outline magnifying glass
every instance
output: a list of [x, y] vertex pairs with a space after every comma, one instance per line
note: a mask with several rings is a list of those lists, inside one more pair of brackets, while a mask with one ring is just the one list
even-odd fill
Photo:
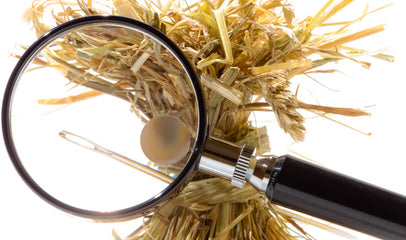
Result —
[[232, 185], [242, 188], [248, 182], [261, 191], [274, 203], [372, 235], [386, 239], [404, 239], [406, 235], [406, 197], [320, 167], [288, 155], [278, 157], [256, 156], [254, 148], [248, 145], [238, 146], [209, 136], [204, 94], [193, 68], [181, 50], [162, 33], [153, 27], [135, 20], [117, 16], [90, 16], [73, 20], [58, 26], [32, 44], [20, 59], [11, 75], [4, 95], [2, 113], [3, 136], [10, 158], [21, 177], [32, 190], [50, 204], [70, 214], [97, 221], [121, 221], [138, 217], [152, 212], [181, 191], [197, 171], [229, 179]]

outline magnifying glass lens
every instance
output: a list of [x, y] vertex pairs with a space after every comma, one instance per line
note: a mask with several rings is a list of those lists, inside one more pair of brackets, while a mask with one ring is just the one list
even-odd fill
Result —
[[[124, 23], [107, 21], [98, 21], [72, 27], [48, 38], [41, 46], [31, 49], [32, 53], [20, 67], [10, 101], [9, 119], [12, 145], [17, 159], [35, 183], [46, 192], [61, 202], [82, 209], [105, 212], [129, 208], [153, 199], [168, 188], [172, 181], [180, 175], [184, 166], [188, 163], [198, 130], [198, 113], [196, 95], [192, 81], [179, 57], [160, 39], [141, 28]], [[142, 149], [140, 139], [144, 126], [155, 119], [173, 119], [175, 128], [171, 129], [179, 138], [168, 138], [167, 146], [174, 146], [182, 150], [180, 155], [172, 156], [167, 148], [165, 153], [170, 161], [151, 162]], [[164, 143], [155, 144], [153, 136], [148, 143], [149, 152], [159, 152]], [[159, 124], [152, 129], [162, 133], [165, 129], [160, 129]]]

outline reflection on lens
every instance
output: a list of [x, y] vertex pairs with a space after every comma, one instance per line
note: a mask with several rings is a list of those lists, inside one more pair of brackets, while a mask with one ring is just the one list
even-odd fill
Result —
[[[144, 202], [160, 193], [181, 171], [188, 158], [189, 145], [194, 145], [198, 122], [194, 90], [184, 68], [170, 51], [157, 40], [127, 25], [115, 23], [93, 23], [74, 28], [55, 38], [38, 51], [26, 68], [14, 90], [11, 105], [11, 130], [18, 157], [29, 174], [40, 187], [59, 200], [75, 207], [99, 211], [112, 211], [130, 207]], [[159, 116], [172, 116], [182, 122], [190, 142], [181, 155], [186, 161], [176, 161], [176, 166], [152, 163], [143, 153], [140, 143], [140, 134], [146, 123]]]

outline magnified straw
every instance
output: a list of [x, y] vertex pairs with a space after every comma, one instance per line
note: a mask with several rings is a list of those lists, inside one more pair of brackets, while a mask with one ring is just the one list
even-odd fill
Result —
[[170, 183], [174, 180], [170, 176], [166, 175], [161, 172], [144, 165], [136, 161], [103, 147], [85, 138], [70, 132], [62, 130], [59, 134], [62, 138], [81, 147], [91, 150], [109, 157], [136, 169], [140, 171], [156, 178], [166, 183]]

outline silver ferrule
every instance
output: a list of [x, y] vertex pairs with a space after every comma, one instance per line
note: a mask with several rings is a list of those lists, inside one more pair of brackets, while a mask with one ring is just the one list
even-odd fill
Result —
[[255, 150], [255, 148], [248, 145], [240, 146], [235, 145], [215, 138], [210, 137], [207, 141], [205, 147], [204, 153], [200, 160], [199, 166], [199, 170], [206, 173], [231, 180], [232, 185], [241, 188], [245, 186], [247, 172], [251, 161], [251, 158]]
[[257, 156], [252, 160], [257, 162], [253, 163], [254, 167], [249, 169], [247, 173], [246, 180], [258, 190], [264, 192], [266, 191], [268, 185], [271, 178], [272, 171], [273, 171], [276, 160], [276, 157], [272, 156]]

